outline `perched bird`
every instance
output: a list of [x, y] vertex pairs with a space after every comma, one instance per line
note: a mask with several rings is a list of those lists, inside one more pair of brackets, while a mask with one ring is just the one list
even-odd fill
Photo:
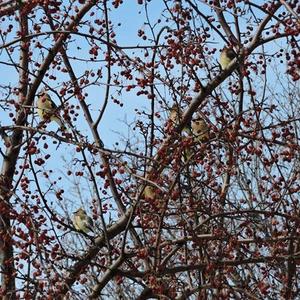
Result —
[[60, 126], [61, 130], [65, 130], [66, 129], [59, 114], [56, 104], [53, 102], [50, 96], [46, 91], [42, 91], [39, 95], [38, 99], [36, 103], [37, 107], [37, 112], [40, 118], [44, 121], [49, 120], [54, 121]]
[[[156, 190], [154, 186], [147, 184], [144, 189], [142, 195], [142, 196], [144, 199], [148, 199], [152, 200], [156, 198]], [[145, 176], [145, 177], [148, 181], [150, 178], [149, 173], [146, 173]]]
[[195, 153], [195, 151], [196, 151], [194, 147], [190, 146], [190, 147], [183, 150], [182, 156], [181, 158], [182, 162], [186, 164], [186, 163], [190, 161]]
[[169, 118], [172, 122], [174, 124], [178, 124], [180, 120], [181, 114], [182, 116], [182, 111], [180, 107], [176, 104], [175, 104], [171, 107], [170, 111], [170, 115]]
[[225, 70], [233, 59], [236, 58], [236, 54], [232, 48], [224, 47], [220, 55], [220, 63], [222, 70]]
[[[175, 103], [174, 104], [170, 110], [170, 113], [169, 118], [172, 122], [174, 126], [176, 126], [180, 123], [182, 116], [183, 113], [181, 108]], [[184, 131], [188, 134], [192, 133], [191, 132], [189, 127], [191, 126], [189, 124], [183, 128], [183, 132]]]
[[75, 212], [74, 213], [73, 219], [72, 221], [74, 226], [76, 230], [81, 231], [87, 234], [87, 233], [91, 231], [94, 232], [93, 227], [93, 222], [92, 218], [87, 215], [85, 210], [81, 208], [80, 208]]
[[143, 193], [143, 197], [146, 199], [152, 200], [156, 198], [156, 192], [154, 187], [149, 185], [147, 185], [144, 189]]
[[195, 141], [198, 142], [203, 142], [209, 139], [209, 128], [205, 120], [199, 115], [198, 115], [196, 119], [192, 120], [191, 125], [192, 130], [195, 137]]

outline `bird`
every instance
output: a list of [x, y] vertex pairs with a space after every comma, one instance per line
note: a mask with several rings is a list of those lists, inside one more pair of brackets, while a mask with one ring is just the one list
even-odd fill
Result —
[[[182, 109], [175, 103], [174, 103], [170, 110], [170, 113], [169, 118], [174, 126], [177, 126], [180, 122], [182, 118], [182, 113], [183, 115]], [[191, 133], [190, 128], [190, 124], [187, 124], [182, 130], [188, 134], [190, 134]]]
[[182, 153], [181, 159], [184, 164], [188, 163], [193, 157], [195, 153], [196, 150], [195, 149], [193, 146], [189, 146], [189, 148], [184, 149]]
[[88, 216], [86, 212], [83, 208], [79, 208], [75, 213], [74, 211], [73, 219], [72, 221], [74, 226], [76, 230], [86, 233], [93, 232], [94, 234], [93, 225], [94, 225], [93, 222], [92, 218]]
[[192, 120], [191, 125], [192, 131], [195, 137], [195, 141], [198, 142], [203, 142], [209, 139], [209, 129], [208, 125], [204, 119], [199, 115], [198, 115], [196, 119]]
[[180, 118], [182, 114], [181, 108], [175, 103], [171, 108], [170, 110], [170, 114], [169, 118], [172, 122], [174, 124], [178, 124], [180, 120]]
[[146, 199], [152, 200], [156, 198], [156, 192], [154, 187], [149, 185], [147, 185], [144, 189], [143, 193], [143, 197]]
[[51, 120], [49, 121], [54, 121], [59, 125], [61, 130], [65, 130], [66, 129], [59, 114], [58, 109], [56, 105], [53, 101], [48, 93], [44, 90], [38, 95], [37, 103], [36, 101], [37, 108], [37, 112], [42, 121]]
[[222, 70], [228, 69], [227, 68], [228, 66], [233, 59], [236, 58], [236, 54], [233, 49], [228, 47], [224, 47], [220, 55], [220, 63]]

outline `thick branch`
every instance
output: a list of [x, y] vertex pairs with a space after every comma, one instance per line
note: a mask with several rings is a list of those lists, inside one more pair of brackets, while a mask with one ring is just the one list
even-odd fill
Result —
[[[95, 239], [95, 243], [86, 253], [73, 267], [70, 271], [65, 280], [64, 285], [61, 291], [61, 294], [64, 295], [68, 292], [78, 277], [90, 264], [92, 259], [94, 259], [99, 252], [105, 245], [106, 243], [104, 235], [101, 235]], [[111, 240], [125, 230], [128, 221], [131, 215], [131, 209], [126, 211], [126, 213], [113, 225], [107, 229], [107, 236], [109, 240]]]

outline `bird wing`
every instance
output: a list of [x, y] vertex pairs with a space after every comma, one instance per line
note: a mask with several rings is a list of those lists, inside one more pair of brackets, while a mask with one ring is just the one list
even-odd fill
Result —
[[45, 95], [46, 101], [49, 101], [49, 106], [51, 107], [48, 107], [54, 110], [57, 109], [57, 105], [53, 101], [50, 96], [51, 95], [47, 94]]
[[90, 231], [94, 232], [93, 228], [94, 224], [92, 218], [87, 216], [85, 221], [86, 225], [86, 226], [89, 230]]
[[225, 70], [232, 60], [236, 58], [236, 54], [234, 50], [230, 48], [225, 47], [222, 51], [220, 57], [220, 63], [222, 70]]
[[93, 221], [91, 217], [87, 217], [88, 221], [88, 223], [91, 227], [92, 226], [94, 225], [93, 222]]
[[80, 217], [78, 215], [74, 215], [73, 218], [73, 220], [72, 221], [74, 226], [76, 230], [80, 231], [81, 230], [80, 221]]
[[61, 118], [56, 115], [52, 115], [50, 118], [51, 121], [54, 121], [60, 126], [61, 130], [66, 130], [66, 128], [63, 123], [61, 119]]
[[236, 54], [234, 50], [232, 49], [228, 49], [227, 54], [227, 55], [231, 61], [232, 60], [236, 57]]

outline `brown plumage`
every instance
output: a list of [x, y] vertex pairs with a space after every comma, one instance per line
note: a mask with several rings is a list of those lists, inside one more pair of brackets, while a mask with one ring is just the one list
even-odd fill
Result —
[[[183, 115], [182, 109], [175, 103], [170, 110], [170, 113], [169, 118], [172, 122], [173, 125], [176, 126], [179, 124], [182, 118], [182, 113]], [[191, 133], [190, 128], [190, 124], [186, 124], [188, 125], [184, 127], [183, 130], [184, 131], [188, 134], [190, 134]]]
[[205, 120], [199, 115], [198, 115], [196, 119], [192, 120], [191, 125], [192, 131], [195, 137], [195, 141], [197, 142], [201, 141], [199, 142], [207, 141], [205, 140], [209, 139], [209, 128]]

